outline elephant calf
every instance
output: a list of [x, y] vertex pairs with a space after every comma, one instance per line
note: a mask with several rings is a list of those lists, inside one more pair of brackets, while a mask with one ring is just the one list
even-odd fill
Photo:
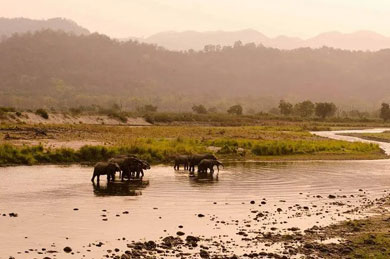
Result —
[[107, 175], [107, 180], [109, 183], [110, 179], [113, 181], [115, 180], [115, 174], [116, 172], [121, 170], [118, 164], [117, 163], [105, 162], [97, 162], [99, 163], [95, 164], [93, 175], [93, 176], [91, 180], [93, 183], [96, 176], [98, 184], [100, 180], [100, 175]]
[[214, 166], [218, 166], [217, 167], [219, 173], [219, 168], [220, 164], [223, 168], [223, 164], [220, 161], [212, 159], [205, 159], [201, 160], [198, 166], [198, 173], [207, 173], [208, 168], [210, 171], [210, 173], [214, 173]]

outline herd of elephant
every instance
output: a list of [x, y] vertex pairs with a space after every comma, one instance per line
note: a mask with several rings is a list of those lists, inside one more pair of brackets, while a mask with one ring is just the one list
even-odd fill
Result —
[[95, 165], [93, 175], [91, 180], [93, 183], [96, 176], [98, 184], [99, 183], [101, 175], [107, 175], [107, 181], [114, 181], [115, 179], [116, 172], [119, 172], [119, 177], [120, 175], [122, 182], [126, 177], [128, 180], [133, 179], [142, 179], [144, 175], [144, 171], [142, 170], [147, 170], [151, 168], [148, 162], [140, 159], [135, 156], [131, 155], [120, 155], [110, 159], [106, 162], [99, 162]]
[[[135, 156], [131, 155], [120, 155], [110, 159], [106, 162], [99, 162], [95, 165], [91, 181], [94, 182], [96, 176], [98, 184], [99, 183], [101, 175], [106, 175], [108, 182], [116, 180], [115, 179], [116, 172], [119, 172], [122, 182], [126, 177], [128, 180], [135, 179], [142, 179], [144, 175], [144, 170], [147, 170], [151, 168], [148, 162], [140, 159]], [[214, 172], [214, 168], [216, 165], [219, 172], [219, 167], [224, 165], [212, 154], [196, 154], [194, 155], [180, 155], [175, 157], [174, 162], [174, 169], [179, 170], [181, 165], [183, 165], [184, 169], [189, 170], [192, 174], [195, 170], [195, 166], [199, 167], [198, 168], [198, 173], [207, 173], [208, 169], [212, 175]]]
[[181, 165], [183, 165], [184, 169], [189, 171], [193, 173], [195, 170], [195, 166], [199, 167], [198, 168], [198, 173], [207, 173], [209, 169], [211, 174], [214, 173], [214, 166], [217, 166], [218, 172], [219, 170], [219, 166], [223, 166], [223, 164], [219, 161], [217, 159], [213, 154], [196, 154], [194, 155], [180, 155], [175, 157], [174, 164], [174, 168], [175, 170], [179, 170]]

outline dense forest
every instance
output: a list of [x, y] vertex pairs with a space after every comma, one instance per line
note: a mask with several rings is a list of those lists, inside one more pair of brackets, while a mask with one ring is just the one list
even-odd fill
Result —
[[292, 50], [281, 50], [265, 47], [261, 45], [236, 43], [232, 46], [223, 47], [210, 45], [205, 47], [203, 51], [169, 51], [157, 46], [133, 41], [121, 42], [99, 34], [82, 35], [78, 36], [56, 31], [45, 30], [34, 33], [15, 35], [0, 42], [0, 105], [22, 107], [68, 107], [94, 104], [103, 106], [116, 103], [127, 109], [136, 109], [139, 105], [150, 104], [157, 105], [160, 110], [190, 110], [194, 104], [202, 104], [222, 109], [238, 103], [248, 110], [264, 111], [277, 106], [280, 99], [292, 101], [302, 101], [308, 99], [315, 101], [331, 101], [349, 109], [378, 107], [380, 103], [389, 100], [390, 64], [390, 49], [374, 52], [350, 51], [327, 48], [314, 49], [304, 48]]

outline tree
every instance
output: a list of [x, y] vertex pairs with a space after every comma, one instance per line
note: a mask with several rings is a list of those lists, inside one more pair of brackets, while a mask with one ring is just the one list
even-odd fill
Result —
[[311, 101], [307, 100], [300, 103], [295, 104], [294, 109], [295, 114], [299, 115], [297, 116], [308, 118], [306, 117], [311, 117], [314, 113], [315, 106]]
[[207, 110], [204, 105], [200, 104], [201, 105], [194, 105], [192, 108], [192, 109], [195, 113], [202, 114], [207, 114]]
[[288, 115], [292, 114], [293, 110], [293, 106], [292, 104], [287, 102], [283, 100], [281, 100], [279, 106], [280, 113], [286, 116], [288, 116]]
[[382, 103], [382, 106], [380, 112], [380, 119], [381, 117], [384, 121], [388, 121], [390, 118], [390, 105], [387, 103]]
[[227, 111], [230, 115], [231, 114], [242, 115], [243, 111], [243, 110], [242, 106], [238, 104], [238, 105], [231, 106]]
[[315, 108], [315, 112], [316, 116], [321, 117], [319, 118], [325, 119], [326, 117], [330, 117], [335, 115], [337, 108], [335, 104], [333, 103], [329, 103], [325, 102], [323, 103], [316, 103]]

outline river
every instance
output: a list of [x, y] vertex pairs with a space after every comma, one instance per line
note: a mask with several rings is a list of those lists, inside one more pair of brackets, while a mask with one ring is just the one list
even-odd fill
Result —
[[[146, 172], [145, 181], [140, 187], [118, 181], [107, 185], [104, 178], [100, 186], [93, 185], [90, 180], [93, 168], [80, 166], [24, 166], [0, 168], [0, 258], [43, 258], [48, 255], [47, 251], [52, 250], [50, 257], [57, 255], [57, 258], [101, 258], [115, 248], [119, 249], [119, 254], [124, 252], [131, 241], [148, 240], [155, 240], [168, 235], [175, 235], [178, 230], [186, 234], [230, 240], [240, 246], [233, 249], [238, 255], [254, 250], [283, 252], [277, 244], [254, 247], [251, 243], [242, 240], [242, 236], [236, 233], [244, 229], [249, 236], [254, 236], [261, 232], [272, 231], [278, 233], [287, 233], [292, 226], [303, 230], [315, 225], [322, 226], [343, 220], [362, 216], [361, 205], [370, 205], [373, 200], [386, 196], [390, 185], [390, 160], [370, 161], [308, 161], [286, 162], [246, 162], [228, 163], [220, 173], [211, 178], [190, 177], [186, 171], [174, 171], [172, 167], [156, 166]], [[356, 138], [336, 135], [343, 132], [314, 132], [320, 136], [356, 142]], [[67, 246], [71, 247], [75, 254], [65, 254], [62, 249]], [[380, 143], [381, 147], [389, 153], [390, 143]], [[259, 219], [254, 217], [260, 213], [267, 215]], [[10, 217], [8, 213], [17, 213], [17, 217]], [[337, 197], [330, 200], [329, 195]], [[96, 246], [100, 242], [105, 245]]]

